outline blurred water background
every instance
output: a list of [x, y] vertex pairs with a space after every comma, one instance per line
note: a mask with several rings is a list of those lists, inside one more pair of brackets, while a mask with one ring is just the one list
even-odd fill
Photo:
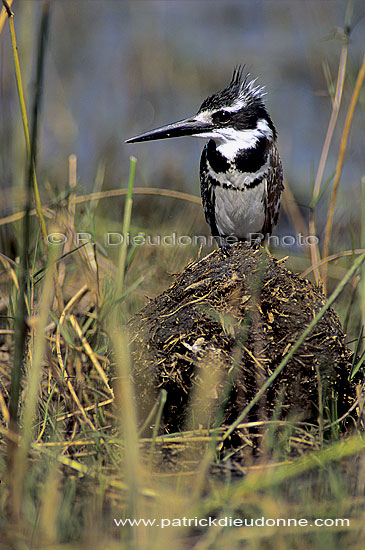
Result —
[[[190, 138], [126, 146], [124, 140], [142, 131], [194, 114], [205, 97], [229, 83], [234, 65], [244, 63], [251, 75], [267, 88], [266, 103], [279, 133], [279, 146], [286, 178], [305, 213], [310, 200], [311, 180], [317, 169], [331, 111], [331, 83], [335, 83], [342, 40], [341, 35], [349, 3], [343, 0], [258, 0], [254, 1], [208, 0], [77, 0], [53, 0], [52, 5], [50, 37], [48, 46], [41, 126], [38, 170], [42, 188], [55, 191], [67, 187], [68, 155], [75, 153], [78, 158], [79, 189], [85, 191], [92, 190], [98, 165], [105, 163], [104, 189], [119, 187], [127, 178], [130, 154], [138, 157], [136, 185], [171, 188], [199, 195], [198, 165], [203, 142]], [[21, 189], [24, 177], [24, 143], [12, 62], [9, 31], [6, 24], [0, 43], [0, 175], [2, 211], [14, 211], [21, 206]], [[360, 215], [361, 177], [365, 172], [364, 137], [364, 93], [362, 93], [351, 132], [341, 183], [340, 196], [336, 213], [337, 227], [348, 227], [352, 219], [358, 220]], [[13, 5], [23, 74], [29, 107], [35, 66], [35, 38], [41, 3], [35, 0], [16, 0]], [[352, 10], [348, 67], [343, 102], [347, 107], [361, 61], [365, 43], [365, 7], [363, 1], [351, 2]], [[153, 224], [166, 217], [173, 220], [172, 203], [152, 214], [153, 200], [140, 198], [139, 206]], [[340, 114], [325, 173], [325, 179], [334, 171], [345, 114], [344, 108]], [[319, 205], [326, 213], [328, 192]], [[199, 223], [207, 230], [200, 211]]]

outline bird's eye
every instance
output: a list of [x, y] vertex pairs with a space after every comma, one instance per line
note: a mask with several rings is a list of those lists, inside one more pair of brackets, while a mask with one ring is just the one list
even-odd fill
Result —
[[230, 114], [229, 112], [224, 110], [219, 110], [221, 111], [217, 111], [212, 117], [214, 122], [224, 123], [229, 121], [230, 119]]

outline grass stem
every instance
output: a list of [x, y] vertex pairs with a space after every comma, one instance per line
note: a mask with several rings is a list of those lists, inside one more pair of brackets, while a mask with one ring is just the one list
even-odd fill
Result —
[[48, 319], [54, 291], [53, 286], [53, 281], [54, 269], [57, 251], [57, 246], [49, 248], [49, 252], [48, 263], [42, 292], [39, 303], [39, 311], [33, 345], [30, 355], [32, 359], [27, 380], [27, 397], [24, 408], [22, 438], [15, 457], [14, 471], [18, 473], [13, 482], [13, 504], [16, 508], [20, 508], [23, 480], [27, 470], [27, 457], [33, 436], [33, 425], [37, 404], [39, 392], [39, 385], [42, 361], [45, 353], [46, 340], [45, 329]]
[[137, 159], [134, 157], [130, 157], [130, 167], [127, 191], [124, 212], [122, 231], [123, 240], [121, 245], [121, 249], [119, 259], [119, 265], [117, 285], [116, 284], [117, 299], [121, 296], [124, 282], [125, 268], [127, 253], [127, 237], [130, 226], [132, 209], [133, 199], [132, 199], [136, 165]]
[[[31, 155], [31, 145], [28, 120], [25, 99], [21, 73], [16, 36], [14, 21], [14, 14], [9, 9], [8, 14], [13, 56], [14, 65], [19, 102], [24, 133], [27, 157], [29, 159]], [[35, 201], [36, 211], [40, 224], [43, 237], [46, 243], [47, 234], [45, 220], [43, 214], [37, 179], [35, 166], [33, 163], [32, 172], [33, 188]]]
[[[320, 194], [321, 186], [329, 149], [332, 139], [341, 103], [346, 71], [348, 47], [347, 38], [343, 44], [341, 51], [339, 63], [335, 96], [333, 102], [331, 115], [324, 143], [312, 194], [312, 212], [309, 224], [309, 234], [316, 235], [315, 209], [315, 205]], [[320, 260], [320, 254], [318, 244], [314, 243], [310, 243], [310, 248], [312, 263], [314, 265], [318, 264]], [[314, 268], [314, 274], [316, 282], [318, 283], [320, 279], [320, 273], [318, 269]]]
[[[348, 110], [341, 139], [339, 153], [336, 168], [333, 187], [330, 202], [329, 212], [324, 235], [324, 243], [322, 253], [323, 257], [327, 257], [329, 253], [329, 249], [332, 231], [334, 212], [338, 188], [346, 151], [349, 134], [353, 119], [355, 109], [364, 80], [365, 76], [365, 55], [364, 55], [355, 85]], [[328, 264], [324, 263], [322, 270], [322, 279], [325, 286], [327, 281], [327, 270]]]

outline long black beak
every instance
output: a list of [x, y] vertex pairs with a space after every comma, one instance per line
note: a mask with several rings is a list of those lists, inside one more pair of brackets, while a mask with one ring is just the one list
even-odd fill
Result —
[[126, 143], [130, 143], [162, 139], [185, 136], [194, 135], [206, 132], [212, 129], [211, 123], [198, 120], [196, 117], [192, 117], [146, 132], [129, 139], [124, 142]]

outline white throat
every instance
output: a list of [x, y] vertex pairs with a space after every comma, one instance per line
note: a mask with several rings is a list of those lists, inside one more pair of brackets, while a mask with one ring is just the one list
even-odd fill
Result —
[[255, 147], [257, 142], [260, 138], [265, 137], [271, 141], [273, 138], [273, 134], [266, 120], [260, 118], [255, 129], [237, 130], [233, 128], [220, 128], [210, 132], [200, 134], [196, 136], [207, 139], [213, 139], [216, 143], [218, 151], [229, 159], [234, 159], [238, 151], [245, 149], [250, 149]]

